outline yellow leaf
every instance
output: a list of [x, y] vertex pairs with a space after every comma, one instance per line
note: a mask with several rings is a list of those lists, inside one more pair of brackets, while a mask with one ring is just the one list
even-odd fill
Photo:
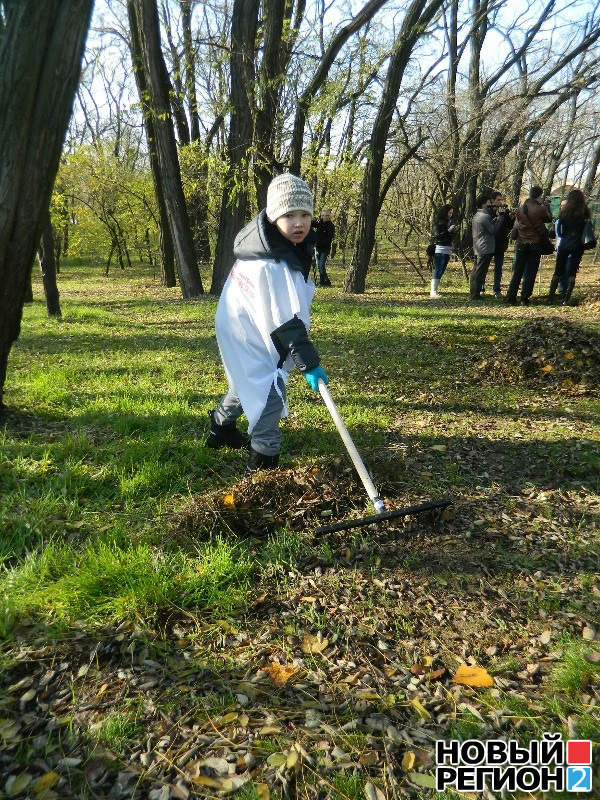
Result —
[[541, 368], [541, 370], [542, 372], [547, 373], [552, 372], [554, 368], [553, 365], [549, 364], [548, 364]]
[[281, 728], [276, 726], [264, 726], [258, 731], [262, 735], [273, 735], [281, 733]]
[[255, 784], [255, 788], [258, 796], [258, 800], [270, 800], [270, 792], [267, 784], [263, 783], [258, 783], [260, 784]]
[[565, 359], [569, 360], [573, 360], [575, 357], [575, 356], [574, 352], [570, 351], [566, 352], [564, 354]]
[[234, 508], [235, 506], [235, 502], [233, 494], [226, 494], [223, 500], [223, 504], [227, 507]]
[[430, 449], [437, 452], [445, 452], [447, 449], [446, 445], [442, 445], [441, 444], [437, 445], [433, 445]]
[[106, 691], [109, 687], [109, 683], [103, 683], [100, 687], [97, 693], [97, 697], [101, 697]]
[[226, 714], [221, 718], [221, 722], [224, 724], [228, 724], [238, 719], [238, 713], [236, 712], [230, 712]]
[[295, 767], [298, 762], [299, 756], [298, 752], [295, 750], [290, 750], [290, 751], [287, 757], [286, 764], [286, 769], [291, 769]]
[[320, 641], [317, 637], [307, 633], [304, 637], [301, 648], [303, 653], [309, 654], [320, 653], [328, 646], [328, 639], [323, 639]]
[[496, 336], [494, 335], [490, 335], [489, 337], [488, 335], [488, 340], [490, 341], [494, 341], [496, 338]]
[[411, 770], [414, 766], [416, 758], [414, 753], [410, 751], [406, 751], [402, 759], [402, 767], [403, 771], [407, 772]]
[[58, 783], [60, 776], [55, 772], [51, 771], [51, 772], [46, 773], [36, 780], [32, 787], [33, 791], [37, 793], [53, 788]]
[[249, 722], [249, 718], [247, 714], [241, 714], [239, 718], [239, 723], [241, 727], [247, 727], [247, 726]]
[[465, 664], [460, 664], [453, 678], [453, 682], [473, 687], [488, 687], [494, 685], [494, 679], [484, 668], [478, 667], [472, 667]]
[[282, 686], [294, 675], [299, 671], [299, 668], [292, 665], [282, 665], [276, 662], [271, 662], [266, 669], [266, 670], [274, 684], [278, 686]]
[[192, 778], [193, 782], [198, 785], [207, 787], [221, 789], [221, 782], [217, 780], [210, 777], [204, 775], [200, 775], [200, 776]]
[[410, 704], [416, 712], [421, 719], [427, 719], [431, 716], [429, 712], [416, 697], [410, 701]]

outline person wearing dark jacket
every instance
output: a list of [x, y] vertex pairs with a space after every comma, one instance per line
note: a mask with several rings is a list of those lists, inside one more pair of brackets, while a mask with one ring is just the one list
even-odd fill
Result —
[[452, 251], [452, 244], [453, 234], [457, 231], [457, 226], [452, 223], [453, 209], [449, 203], [441, 206], [437, 209], [435, 221], [433, 229], [433, 237], [435, 248], [433, 263], [433, 273], [431, 281], [430, 298], [440, 298], [439, 287], [440, 281], [447, 267]]
[[334, 224], [331, 220], [331, 209], [323, 209], [320, 218], [313, 221], [312, 226], [316, 236], [315, 246], [317, 265], [319, 272], [321, 286], [331, 286], [331, 282], [327, 274], [326, 267], [326, 262], [331, 252], [335, 233], [335, 228]]
[[309, 276], [314, 243], [311, 227], [313, 203], [310, 187], [300, 178], [288, 172], [276, 177], [268, 187], [266, 208], [237, 235], [234, 244], [235, 262], [222, 291], [215, 318], [216, 336], [229, 387], [217, 408], [209, 413], [210, 427], [206, 445], [213, 448], [248, 446], [248, 440], [236, 427], [236, 422], [243, 412], [247, 416], [250, 445], [249, 471], [277, 467], [281, 443], [280, 419], [288, 414], [285, 389], [289, 372], [297, 366], [313, 390], [318, 391], [318, 380], [328, 381], [315, 348], [308, 336], [310, 324], [310, 305], [316, 288]]
[[[495, 298], [500, 299], [502, 295], [501, 292], [501, 286], [503, 270], [504, 256], [508, 246], [510, 232], [513, 226], [514, 218], [510, 213], [506, 204], [504, 195], [497, 190], [492, 193], [492, 201], [493, 217], [501, 219], [502, 223], [495, 236], [495, 247], [493, 259], [494, 263], [494, 270], [493, 293]], [[484, 285], [482, 285], [481, 292], [485, 290]]]
[[540, 263], [542, 238], [544, 234], [545, 223], [552, 220], [547, 202], [542, 197], [543, 192], [540, 186], [534, 186], [530, 189], [529, 196], [521, 208], [517, 209], [515, 224], [517, 236], [513, 266], [513, 272], [506, 297], [506, 303], [515, 304], [518, 290], [522, 279], [521, 294], [521, 300], [526, 306], [532, 293]]
[[470, 279], [470, 299], [473, 301], [481, 299], [481, 288], [484, 284], [489, 266], [496, 248], [496, 236], [503, 223], [502, 216], [493, 217], [492, 210], [492, 200], [489, 192], [484, 192], [476, 198], [477, 211], [472, 219], [472, 235], [475, 260]]
[[575, 284], [576, 276], [583, 254], [583, 245], [582, 240], [584, 227], [586, 220], [591, 218], [590, 211], [585, 202], [583, 193], [578, 189], [574, 189], [569, 192], [565, 205], [561, 210], [556, 227], [557, 238], [560, 238], [556, 256], [555, 270], [551, 281], [549, 293], [549, 303], [553, 302], [559, 282], [563, 281], [567, 284], [563, 299], [563, 306], [568, 304]]

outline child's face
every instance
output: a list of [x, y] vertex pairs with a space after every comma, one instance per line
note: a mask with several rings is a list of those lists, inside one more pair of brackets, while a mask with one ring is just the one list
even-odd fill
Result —
[[291, 242], [295, 244], [301, 243], [306, 237], [310, 229], [312, 217], [307, 211], [291, 211], [277, 218], [275, 224], [282, 235]]

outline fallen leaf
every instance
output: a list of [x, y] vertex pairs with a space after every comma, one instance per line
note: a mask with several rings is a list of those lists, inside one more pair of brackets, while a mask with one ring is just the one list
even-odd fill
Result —
[[280, 727], [276, 726], [271, 726], [267, 725], [260, 728], [259, 733], [262, 735], [274, 735], [279, 734], [282, 732]]
[[375, 766], [378, 761], [378, 756], [376, 752], [371, 750], [362, 753], [359, 757], [359, 761], [362, 766], [367, 767]]
[[268, 756], [266, 763], [270, 766], [278, 768], [286, 764], [287, 760], [287, 756], [280, 752], [275, 752]]
[[434, 777], [427, 774], [413, 772], [408, 775], [408, 778], [414, 783], [421, 787], [435, 789], [436, 787], [436, 781]]
[[32, 776], [27, 773], [22, 773], [17, 776], [10, 776], [6, 782], [5, 789], [8, 795], [12, 797], [22, 793], [25, 791], [31, 782]]
[[411, 708], [412, 707], [421, 719], [427, 719], [431, 716], [429, 712], [416, 697], [410, 701]]
[[589, 641], [594, 641], [596, 634], [595, 628], [590, 625], [586, 625], [582, 632], [582, 637]]
[[267, 666], [266, 670], [274, 684], [278, 686], [283, 686], [294, 675], [299, 671], [299, 668], [292, 665], [293, 664], [283, 665], [276, 662], [272, 662]]
[[494, 685], [494, 678], [483, 668], [475, 666], [469, 666], [465, 664], [460, 664], [452, 680], [453, 682], [473, 687], [488, 687]]
[[301, 647], [303, 653], [310, 654], [320, 653], [328, 646], [328, 639], [325, 638], [321, 640], [316, 636], [307, 633], [304, 637]]
[[209, 776], [200, 775], [200, 776], [191, 778], [195, 784], [212, 788], [220, 788], [221, 784], [219, 780], [208, 777]]
[[51, 789], [58, 783], [60, 776], [56, 772], [52, 771], [46, 773], [36, 780], [32, 787], [32, 789], [36, 794], [46, 790]]
[[364, 793], [367, 800], [385, 800], [385, 796], [383, 792], [370, 781], [365, 784], [364, 789]]
[[267, 783], [260, 783], [258, 784], [254, 784], [255, 789], [258, 796], [258, 800], [270, 800], [270, 792]]
[[233, 494], [228, 494], [224, 496], [223, 502], [224, 506], [232, 508], [236, 507], [235, 506], [235, 502]]
[[408, 772], [414, 767], [416, 759], [414, 752], [410, 751], [406, 751], [403, 756], [401, 764], [403, 771]]

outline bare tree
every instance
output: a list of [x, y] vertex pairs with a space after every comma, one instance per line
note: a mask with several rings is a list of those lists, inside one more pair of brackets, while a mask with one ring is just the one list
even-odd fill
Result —
[[367, 272], [375, 241], [376, 224], [382, 202], [381, 189], [382, 168], [385, 155], [387, 139], [403, 76], [410, 57], [418, 41], [442, 5], [443, 0], [433, 0], [428, 4], [423, 0], [413, 0], [407, 9], [391, 55], [382, 96], [369, 144], [366, 164], [361, 190], [360, 213], [357, 240], [353, 258], [348, 269], [344, 288], [346, 292], [364, 293]]

